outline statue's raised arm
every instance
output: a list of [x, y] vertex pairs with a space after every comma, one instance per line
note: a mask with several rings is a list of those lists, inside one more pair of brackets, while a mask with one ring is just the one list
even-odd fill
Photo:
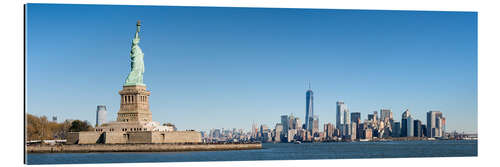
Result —
[[131, 70], [126, 80], [125, 85], [125, 86], [134, 85], [144, 85], [143, 81], [144, 65], [143, 59], [144, 55], [141, 49], [138, 44], [139, 44], [140, 40], [139, 34], [141, 25], [140, 21], [137, 21], [137, 25], [136, 23], [137, 28], [134, 39], [132, 41], [132, 45], [130, 54], [131, 64]]

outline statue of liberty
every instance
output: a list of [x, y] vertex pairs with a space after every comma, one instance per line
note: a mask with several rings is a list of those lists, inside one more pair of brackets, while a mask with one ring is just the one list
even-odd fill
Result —
[[137, 28], [134, 39], [133, 38], [132, 45], [130, 54], [131, 62], [131, 70], [126, 80], [125, 85], [125, 86], [136, 85], [144, 85], [143, 83], [144, 63], [143, 59], [144, 55], [141, 49], [138, 44], [139, 44], [140, 40], [139, 36], [140, 26], [141, 26], [140, 21], [137, 21]]

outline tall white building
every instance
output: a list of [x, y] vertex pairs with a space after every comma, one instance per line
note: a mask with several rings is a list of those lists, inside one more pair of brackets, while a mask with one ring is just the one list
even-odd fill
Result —
[[338, 101], [337, 103], [336, 114], [336, 125], [343, 137], [351, 134], [351, 122], [349, 110], [348, 110], [346, 105], [342, 101]]
[[106, 114], [107, 110], [105, 105], [99, 105], [97, 106], [96, 115], [96, 127], [101, 125], [105, 123], [106, 123]]

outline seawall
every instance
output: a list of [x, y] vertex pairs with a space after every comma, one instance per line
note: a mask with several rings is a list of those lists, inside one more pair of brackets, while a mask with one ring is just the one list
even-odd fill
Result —
[[71, 153], [94, 152], [170, 152], [193, 151], [208, 151], [231, 150], [238, 150], [259, 149], [263, 148], [261, 143], [246, 143], [244, 144], [77, 144], [65, 145], [67, 144], [59, 145], [30, 145], [26, 147], [28, 153]]

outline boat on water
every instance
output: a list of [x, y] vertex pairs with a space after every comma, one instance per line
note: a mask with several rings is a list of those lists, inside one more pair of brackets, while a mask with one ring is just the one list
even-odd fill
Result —
[[301, 144], [301, 142], [299, 141], [295, 141], [294, 144]]

